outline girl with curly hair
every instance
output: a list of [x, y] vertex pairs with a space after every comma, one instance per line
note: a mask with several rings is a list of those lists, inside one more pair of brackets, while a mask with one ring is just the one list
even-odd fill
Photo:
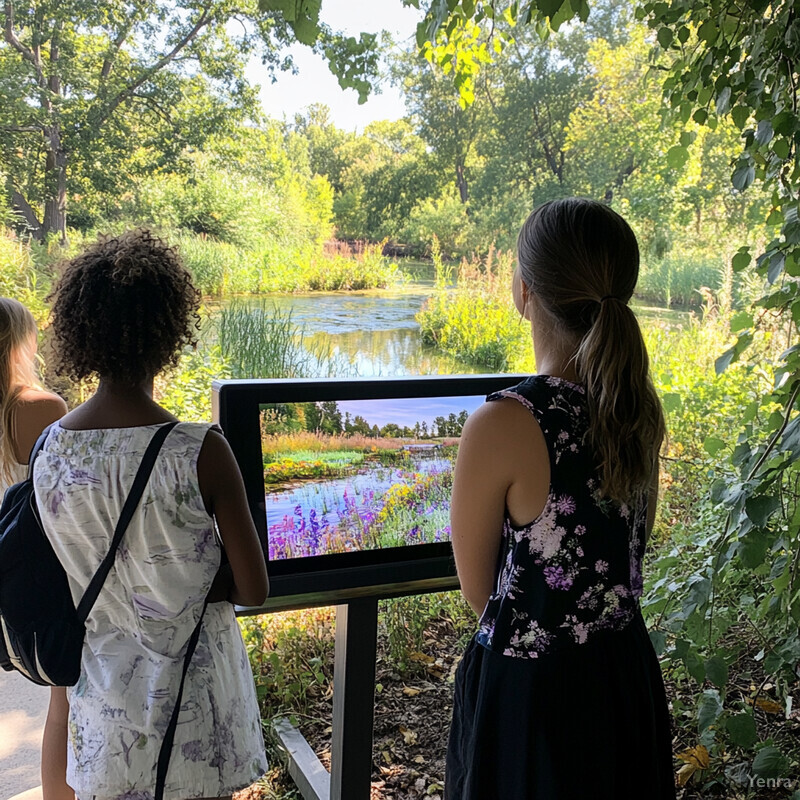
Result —
[[[229, 445], [216, 427], [205, 423], [179, 423], [169, 432], [98, 599], [88, 619], [80, 680], [65, 691], [70, 705], [66, 779], [80, 800], [152, 799], [156, 780], [156, 760], [177, 696], [187, 644], [209, 596], [196, 650], [189, 664], [164, 791], [165, 800], [226, 797], [258, 780], [266, 768], [260, 717], [251, 671], [232, 604], [260, 605], [269, 591], [265, 562], [247, 504], [241, 476]], [[57, 372], [77, 380], [95, 376], [100, 380], [93, 396], [54, 425], [34, 466], [34, 483], [44, 529], [67, 573], [76, 603], [108, 549], [113, 531], [147, 445], [159, 427], [177, 420], [152, 399], [154, 376], [177, 361], [184, 346], [194, 343], [199, 296], [174, 249], [144, 230], [102, 239], [69, 262], [53, 293], [52, 321]], [[223, 543], [230, 569], [220, 569]]]

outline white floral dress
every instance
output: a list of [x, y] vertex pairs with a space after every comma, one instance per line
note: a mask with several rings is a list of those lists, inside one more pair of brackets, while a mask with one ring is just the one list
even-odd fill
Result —
[[[210, 424], [180, 423], [166, 438], [139, 506], [118, 549], [116, 560], [88, 620], [80, 681], [67, 690], [70, 705], [67, 779], [80, 800], [105, 799], [150, 800], [154, 789], [156, 757], [177, 696], [185, 649], [220, 561], [221, 552], [212, 518], [206, 512], [197, 481], [197, 458]], [[232, 605], [222, 602], [209, 605], [187, 676], [164, 794], [165, 800], [226, 795], [250, 785], [264, 773], [266, 764], [259, 712], [251, 670]], [[76, 604], [107, 550], [114, 528], [144, 452], [158, 426], [70, 431], [55, 424], [34, 468], [36, 494], [44, 528], [66, 570]]]

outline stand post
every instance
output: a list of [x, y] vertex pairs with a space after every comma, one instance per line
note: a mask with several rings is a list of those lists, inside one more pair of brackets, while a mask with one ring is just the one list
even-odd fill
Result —
[[372, 744], [377, 643], [377, 624], [378, 602], [376, 598], [363, 598], [336, 607], [336, 619], [331, 764], [330, 800], [369, 800], [372, 768]]

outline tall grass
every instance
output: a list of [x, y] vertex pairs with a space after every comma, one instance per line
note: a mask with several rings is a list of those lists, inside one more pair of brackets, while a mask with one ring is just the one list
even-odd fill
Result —
[[52, 264], [57, 255], [49, 253], [46, 246], [17, 237], [10, 229], [0, 227], [0, 295], [17, 299], [31, 311], [40, 326], [44, 323], [48, 315], [48, 309], [43, 299], [49, 291], [52, 279]]
[[669, 306], [674, 304], [685, 307], [702, 305], [703, 297], [699, 290], [705, 288], [717, 294], [724, 288], [728, 267], [723, 258], [715, 258], [703, 256], [668, 254], [664, 258], [644, 260], [641, 266], [636, 292], [637, 297]]
[[346, 373], [348, 370], [329, 342], [304, 338], [304, 328], [293, 323], [291, 312], [283, 313], [271, 301], [263, 299], [255, 303], [235, 301], [222, 309], [215, 321], [219, 346], [234, 378], [295, 378], [315, 376], [330, 376]]
[[275, 292], [358, 290], [392, 287], [402, 282], [403, 276], [397, 265], [383, 258], [381, 244], [368, 244], [354, 252], [343, 252], [341, 247], [326, 252], [315, 246], [292, 246], [265, 237], [252, 247], [246, 248], [220, 241], [208, 236], [181, 231], [169, 233], [170, 240], [178, 246], [184, 261], [200, 291], [206, 296], [219, 297], [235, 294], [255, 294]]
[[449, 287], [453, 267], [442, 263], [434, 248], [434, 262], [436, 270], [436, 292], [427, 301], [417, 316], [423, 340], [449, 354], [483, 366], [492, 371], [512, 371], [532, 368], [530, 353], [530, 329], [514, 308], [511, 296], [511, 279], [513, 271], [513, 253], [490, 249], [484, 260], [462, 260], [457, 270], [457, 285], [455, 289]]

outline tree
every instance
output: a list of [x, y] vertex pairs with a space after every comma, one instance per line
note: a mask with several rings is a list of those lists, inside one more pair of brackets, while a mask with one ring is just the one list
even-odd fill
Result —
[[417, 200], [437, 193], [441, 185], [437, 180], [433, 156], [427, 150], [425, 144], [406, 120], [393, 122], [385, 121], [373, 122], [365, 128], [363, 135], [346, 141], [342, 146], [342, 157], [349, 163], [341, 177], [342, 192], [334, 200], [335, 220], [339, 236], [343, 238], [376, 240], [395, 234], [402, 226]]
[[346, 142], [355, 138], [355, 134], [339, 130], [330, 120], [330, 109], [325, 104], [312, 104], [303, 115], [296, 115], [293, 128], [307, 142], [311, 172], [327, 178], [336, 193], [341, 193], [343, 189], [342, 175], [348, 164], [346, 156], [347, 151], [345, 147]]
[[452, 81], [439, 66], [420, 59], [417, 51], [407, 51], [394, 59], [392, 69], [395, 81], [402, 85], [408, 110], [420, 137], [431, 147], [442, 174], [449, 174], [456, 188], [461, 203], [466, 204], [469, 199], [469, 171], [476, 138], [479, 132], [483, 108], [481, 102], [474, 102], [463, 108]]
[[314, 22], [314, 37], [309, 41], [304, 17], [285, 15], [280, 3], [265, 2], [261, 11], [254, 0], [183, 1], [135, 0], [4, 0], [0, 52], [0, 148], [13, 208], [38, 239], [52, 233], [66, 238], [68, 194], [93, 189], [120, 188], [128, 172], [167, 165], [187, 147], [199, 147], [211, 133], [259, 114], [256, 93], [244, 78], [244, 66], [256, 49], [270, 70], [291, 65], [280, 53], [296, 37], [323, 52], [343, 85], [354, 86], [364, 93], [364, 77], [375, 71], [374, 37], [345, 38]]

